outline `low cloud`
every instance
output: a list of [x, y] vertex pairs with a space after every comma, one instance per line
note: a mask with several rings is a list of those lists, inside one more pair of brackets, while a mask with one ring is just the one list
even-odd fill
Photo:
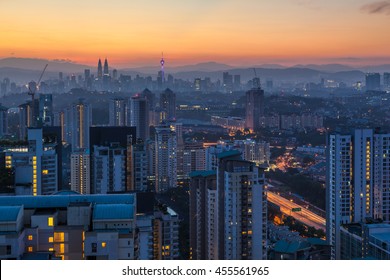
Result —
[[381, 14], [390, 15], [390, 1], [378, 1], [368, 4], [367, 4], [361, 7], [361, 10], [366, 13], [373, 14]]

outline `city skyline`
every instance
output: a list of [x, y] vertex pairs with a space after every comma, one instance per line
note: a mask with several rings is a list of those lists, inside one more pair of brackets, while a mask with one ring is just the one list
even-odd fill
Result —
[[268, 63], [278, 63], [288, 65], [299, 63], [343, 63], [351, 65], [359, 65], [385, 63], [390, 61], [390, 55], [388, 49], [390, 38], [385, 36], [390, 7], [390, 1], [330, 1], [324, 2], [318, 1], [298, 0], [270, 2], [248, 1], [238, 4], [233, 1], [209, 1], [201, 5], [195, 1], [186, 1], [185, 3], [148, 1], [148, 3], [119, 1], [107, 3], [99, 1], [76, 3], [72, 0], [62, 3], [53, 3], [46, 1], [35, 1], [33, 8], [28, 1], [1, 1], [0, 6], [2, 11], [0, 35], [3, 39], [0, 45], [0, 58], [11, 57], [27, 57], [70, 60], [81, 64], [96, 65], [96, 57], [109, 57], [111, 66], [119, 67], [154, 65], [161, 57], [161, 50], [171, 66], [197, 63], [205, 61], [215, 61], [240, 66]]

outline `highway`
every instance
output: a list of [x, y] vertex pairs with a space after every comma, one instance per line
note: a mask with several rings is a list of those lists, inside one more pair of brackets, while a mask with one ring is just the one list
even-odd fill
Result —
[[[279, 206], [281, 211], [285, 214], [293, 217], [297, 220], [309, 226], [311, 226], [317, 229], [321, 229], [325, 231], [326, 229], [326, 220], [303, 207], [287, 199], [282, 197], [271, 191], [267, 190], [267, 200]], [[301, 208], [301, 211], [297, 212], [292, 212], [292, 208]]]

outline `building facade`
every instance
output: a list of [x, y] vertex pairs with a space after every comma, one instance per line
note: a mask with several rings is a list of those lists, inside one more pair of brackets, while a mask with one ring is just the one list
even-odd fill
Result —
[[390, 134], [381, 133], [370, 129], [356, 129], [353, 134], [331, 134], [328, 139], [327, 164], [327, 239], [332, 248], [331, 255], [333, 259], [340, 259], [340, 229], [343, 224], [359, 223], [363, 223], [368, 219], [381, 219], [385, 222], [389, 222], [390, 194], [389, 175], [390, 157]]

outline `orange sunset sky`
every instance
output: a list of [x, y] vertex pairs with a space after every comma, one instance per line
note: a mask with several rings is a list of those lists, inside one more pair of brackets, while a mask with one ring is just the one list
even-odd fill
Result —
[[0, 58], [11, 57], [25, 57], [55, 59], [67, 59], [84, 64], [95, 65], [98, 58], [108, 58], [111, 64], [117, 67], [151, 65], [158, 63], [162, 50], [168, 64], [179, 65], [210, 61], [214, 61], [236, 65], [255, 65], [263, 63], [277, 63], [287, 65], [297, 63], [339, 63], [360, 65], [390, 63], [390, 1], [350, 0], [204, 0], [109, 0], [68, 0], [64, 1], [42, 0], [0, 0]]

